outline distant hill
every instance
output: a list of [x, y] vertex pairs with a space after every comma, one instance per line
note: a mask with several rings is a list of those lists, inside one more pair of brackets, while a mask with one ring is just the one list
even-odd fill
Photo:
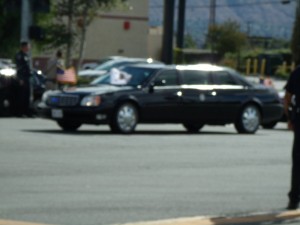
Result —
[[[296, 1], [291, 0], [291, 4], [281, 4], [281, 0], [216, 0], [217, 7], [216, 8], [216, 22], [221, 23], [230, 19], [239, 22], [242, 31], [247, 33], [251, 36], [271, 37], [289, 40], [291, 37], [293, 24], [294, 22], [296, 7]], [[186, 0], [186, 14], [185, 33], [191, 35], [197, 42], [200, 48], [204, 42], [207, 31], [209, 20], [209, 10], [210, 0]], [[149, 16], [150, 26], [161, 26], [163, 18], [163, 8], [164, 0], [149, 0]], [[175, 28], [176, 30], [177, 6], [175, 12], [176, 17], [175, 20]]]

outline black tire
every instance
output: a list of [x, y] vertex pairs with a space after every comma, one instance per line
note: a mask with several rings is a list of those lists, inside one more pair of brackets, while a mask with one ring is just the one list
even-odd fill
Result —
[[184, 123], [183, 125], [186, 130], [190, 133], [195, 133], [199, 132], [199, 130], [203, 128], [204, 124], [196, 124], [188, 123]]
[[113, 133], [121, 133], [126, 134], [133, 133], [135, 129], [138, 122], [138, 112], [137, 107], [133, 104], [128, 102], [120, 105], [114, 112], [110, 122], [110, 127]]
[[270, 122], [268, 123], [262, 124], [262, 127], [265, 129], [273, 129], [276, 125], [278, 121], [272, 121], [274, 122]]
[[58, 125], [65, 131], [71, 132], [72, 131], [76, 131], [82, 124], [78, 122], [65, 121], [61, 120], [63, 121], [57, 121]]
[[256, 105], [252, 104], [248, 104], [242, 109], [235, 123], [235, 127], [238, 132], [239, 133], [250, 134], [254, 134], [258, 129], [260, 124], [261, 116], [259, 108]]

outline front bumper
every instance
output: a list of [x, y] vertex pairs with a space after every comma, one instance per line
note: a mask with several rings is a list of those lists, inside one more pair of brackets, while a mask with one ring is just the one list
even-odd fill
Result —
[[112, 112], [109, 108], [103, 107], [63, 107], [59, 108], [51, 107], [48, 106], [43, 102], [38, 105], [37, 113], [38, 111], [38, 116], [44, 118], [53, 120], [58, 121], [71, 121], [76, 122], [74, 121], [84, 124], [107, 124], [110, 119]]

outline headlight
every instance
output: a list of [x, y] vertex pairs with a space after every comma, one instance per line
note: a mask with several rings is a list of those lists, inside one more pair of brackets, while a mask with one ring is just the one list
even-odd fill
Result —
[[0, 74], [1, 74], [5, 76], [12, 76], [16, 74], [16, 70], [15, 70], [11, 68], [2, 68], [4, 69], [0, 69]]
[[102, 97], [98, 96], [94, 95], [96, 96], [88, 96], [84, 97], [81, 101], [81, 106], [93, 107], [94, 106], [99, 106], [101, 102], [101, 98]]

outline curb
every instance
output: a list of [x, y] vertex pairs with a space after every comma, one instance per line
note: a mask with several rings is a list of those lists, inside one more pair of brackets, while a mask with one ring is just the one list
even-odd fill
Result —
[[0, 218], [0, 225], [48, 225], [46, 224], [37, 223], [29, 222], [18, 221], [8, 220], [1, 220]]
[[246, 216], [234, 217], [192, 217], [186, 218], [172, 219], [156, 221], [149, 221], [134, 223], [127, 223], [122, 225], [224, 225], [239, 224], [256, 223], [269, 222], [282, 221], [300, 218], [300, 210], [293, 211], [286, 211], [274, 213], [264, 213], [254, 214]]
[[[154, 221], [149, 221], [133, 223], [119, 224], [120, 225], [220, 225], [247, 224], [252, 223], [250, 224], [258, 223], [260, 224], [264, 222], [275, 222], [295, 219], [300, 217], [300, 210], [296, 210], [292, 211], [285, 211], [274, 213], [261, 213], [253, 214], [245, 216], [233, 217], [191, 217], [174, 219], [170, 219]], [[27, 222], [8, 220], [0, 220], [0, 225], [46, 225], [46, 224]]]

